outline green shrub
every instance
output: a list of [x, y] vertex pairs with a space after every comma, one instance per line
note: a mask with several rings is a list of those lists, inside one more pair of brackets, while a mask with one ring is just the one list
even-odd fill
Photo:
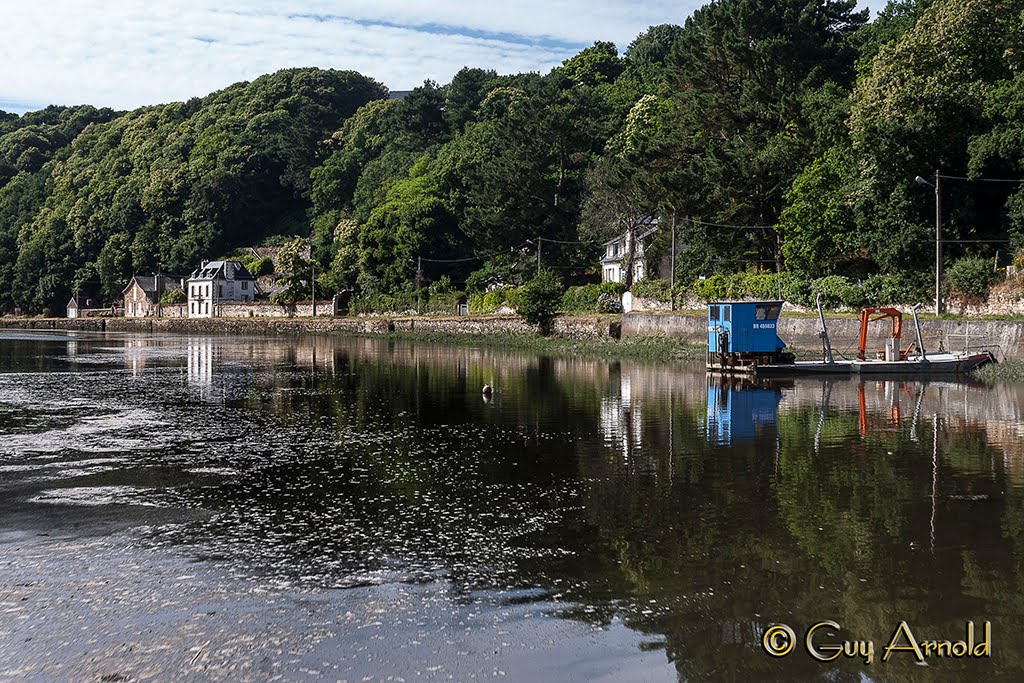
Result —
[[595, 283], [586, 285], [569, 287], [561, 297], [560, 308], [565, 311], [588, 312], [596, 312], [598, 309], [598, 301], [602, 293], [601, 287]]
[[878, 273], [866, 277], [862, 284], [865, 305], [876, 307], [897, 304], [911, 304], [917, 302], [928, 295], [901, 273], [886, 274]]
[[187, 303], [187, 295], [182, 289], [174, 289], [166, 292], [162, 295], [160, 302], [163, 305], [175, 305]]
[[821, 294], [821, 303], [824, 308], [833, 309], [843, 306], [858, 308], [863, 305], [864, 299], [863, 291], [857, 284], [852, 282], [846, 277], [835, 275], [815, 279], [811, 285], [812, 301], [816, 301], [818, 295]]
[[272, 274], [274, 271], [274, 265], [272, 260], [268, 257], [260, 258], [250, 253], [238, 258], [244, 267], [255, 277]]
[[486, 313], [484, 302], [485, 296], [484, 292], [474, 292], [468, 296], [468, 306], [470, 314], [481, 314]]
[[517, 311], [521, 310], [523, 299], [523, 295], [524, 287], [514, 287], [512, 288], [507, 288], [505, 296], [506, 296], [505, 304], [512, 309]]
[[702, 279], [695, 280], [691, 288], [695, 296], [706, 302], [727, 299], [731, 284], [727, 276], [719, 274], [715, 274]]
[[542, 269], [522, 287], [521, 302], [517, 308], [519, 313], [527, 323], [546, 327], [557, 311], [563, 291], [561, 282], [553, 271], [546, 269]]
[[609, 293], [607, 294], [614, 294], [621, 297], [621, 295], [626, 291], [624, 283], [619, 282], [602, 282], [599, 286], [601, 294]]
[[488, 288], [497, 285], [508, 285], [520, 282], [519, 276], [515, 267], [515, 262], [510, 256], [500, 255], [486, 262], [483, 267], [471, 273], [466, 279], [466, 292], [486, 292]]
[[803, 306], [814, 306], [814, 300], [813, 290], [811, 281], [797, 274], [788, 272], [782, 274], [782, 283], [781, 287], [783, 300], [792, 304]]
[[483, 307], [486, 312], [493, 312], [505, 303], [506, 296], [504, 288], [498, 288], [485, 293], [483, 297]]
[[461, 291], [449, 291], [439, 292], [430, 294], [422, 307], [422, 312], [427, 313], [441, 313], [450, 315], [455, 313], [457, 305], [462, 302], [465, 296]]
[[418, 298], [412, 291], [395, 294], [376, 293], [366, 294], [353, 298], [349, 308], [351, 315], [373, 313], [381, 314], [390, 313], [401, 313], [411, 310], [418, 310]]
[[609, 313], [614, 314], [623, 312], [622, 302], [620, 296], [612, 293], [602, 293], [599, 297], [596, 306], [597, 313]]
[[671, 301], [671, 294], [668, 281], [663, 279], [645, 278], [633, 284], [632, 294], [635, 296], [665, 302]]
[[745, 296], [756, 300], [774, 300], [779, 298], [780, 280], [780, 275], [776, 273], [762, 272], [756, 273], [746, 273], [742, 283], [743, 293]]
[[982, 298], [986, 296], [993, 279], [992, 261], [978, 257], [967, 257], [956, 260], [946, 271], [947, 278], [953, 290], [963, 296], [969, 298]]
[[271, 258], [267, 257], [263, 257], [254, 261], [251, 268], [246, 267], [254, 277], [258, 277], [274, 273], [275, 267]]

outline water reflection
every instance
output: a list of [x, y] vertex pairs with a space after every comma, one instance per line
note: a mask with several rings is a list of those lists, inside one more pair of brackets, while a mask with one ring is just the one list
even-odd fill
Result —
[[[24, 335], [0, 338], [0, 517], [26, 525], [44, 508], [48, 524], [60, 523], [59, 509], [78, 521], [130, 511], [142, 543], [228, 563], [239, 582], [337, 588], [405, 582], [445, 583], [470, 601], [482, 592], [512, 601], [541, 600], [550, 614], [599, 627], [624, 622], [673, 663], [680, 678], [911, 677], [972, 678], [1022, 673], [1024, 640], [1015, 627], [1024, 615], [1024, 437], [1020, 387], [945, 382], [804, 380], [758, 385], [707, 378], [702, 367], [659, 366], [402, 343], [377, 339], [298, 339], [98, 337], [55, 340]], [[902, 619], [931, 637], [955, 637], [968, 619], [993, 621], [993, 658], [985, 661], [935, 661], [926, 670], [904, 657], [880, 667], [850, 660], [823, 668], [802, 657], [773, 660], [760, 651], [760, 635], [771, 622], [803, 627], [825, 618], [843, 624], [843, 638], [883, 640]], [[490, 403], [480, 400], [484, 384], [495, 387]], [[50, 410], [57, 400], [75, 409]]]
[[756, 383], [748, 379], [709, 375], [708, 380], [706, 435], [709, 441], [726, 445], [761, 438], [773, 438], [776, 431], [776, 421], [779, 405], [782, 399], [782, 392], [778, 384]]

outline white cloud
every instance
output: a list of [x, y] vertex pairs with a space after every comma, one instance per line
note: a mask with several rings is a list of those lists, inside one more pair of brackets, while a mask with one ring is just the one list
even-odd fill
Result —
[[702, 0], [624, 2], [620, 0], [505, 0], [500, 3], [463, 2], [454, 0], [307, 0], [300, 4], [278, 0], [182, 0], [167, 2], [128, 0], [59, 0], [51, 2], [4, 0], [0, 14], [0, 108], [15, 110], [52, 103], [65, 104], [84, 103], [124, 108], [201, 96], [230, 84], [287, 67], [316, 66], [360, 71], [395, 89], [410, 89], [429, 77], [444, 83], [463, 65], [492, 68], [500, 72], [546, 71], [594, 40], [613, 40], [623, 50], [637, 34], [653, 23], [681, 23]]

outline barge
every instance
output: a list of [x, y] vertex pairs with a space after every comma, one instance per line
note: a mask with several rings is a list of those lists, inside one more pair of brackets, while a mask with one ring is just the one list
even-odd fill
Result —
[[[777, 334], [777, 324], [784, 301], [717, 301], [708, 303], [706, 365], [709, 372], [724, 374], [771, 376], [822, 375], [904, 375], [925, 376], [965, 374], [996, 359], [989, 350], [957, 353], [943, 351], [928, 353], [925, 349], [917, 314], [920, 303], [912, 308], [916, 339], [904, 347], [902, 313], [894, 308], [865, 308], [860, 311], [860, 330], [857, 353], [854, 358], [835, 358], [819, 298], [818, 305], [822, 351], [821, 360], [796, 360], [795, 354]], [[890, 322], [890, 330], [884, 339], [886, 347], [871, 352], [867, 350], [868, 331], [870, 326], [883, 321]]]

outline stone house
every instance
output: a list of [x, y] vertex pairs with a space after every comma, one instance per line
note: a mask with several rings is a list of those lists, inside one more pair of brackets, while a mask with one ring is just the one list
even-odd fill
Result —
[[187, 314], [189, 318], [209, 318], [219, 316], [218, 306], [222, 303], [240, 302], [245, 303], [254, 301], [256, 297], [256, 281], [246, 268], [238, 260], [205, 262], [190, 275], [187, 284]]
[[136, 275], [131, 278], [126, 286], [122, 291], [124, 302], [124, 317], [147, 317], [160, 315], [160, 300], [167, 292], [182, 289], [181, 278], [164, 275], [143, 276]]
[[[605, 253], [601, 260], [603, 282], [624, 282], [626, 278], [624, 272], [626, 260], [630, 246], [631, 235], [629, 231], [604, 243]], [[639, 281], [649, 274], [646, 269], [645, 247], [649, 246], [658, 230], [658, 218], [648, 216], [644, 218], [634, 232], [636, 241], [633, 258], [633, 282]], [[650, 273], [650, 275], [657, 277], [659, 273]]]

